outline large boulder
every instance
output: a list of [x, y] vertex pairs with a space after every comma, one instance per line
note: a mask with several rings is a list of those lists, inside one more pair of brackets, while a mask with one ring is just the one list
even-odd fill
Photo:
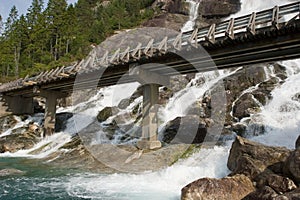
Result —
[[198, 144], [203, 142], [207, 134], [207, 128], [209, 125], [209, 121], [199, 118], [199, 116], [195, 115], [189, 115], [182, 117], [178, 117], [171, 121], [167, 123], [166, 127], [163, 134], [163, 142], [170, 143], [179, 143], [194, 144]]
[[201, 199], [206, 200], [220, 199], [225, 200], [239, 200], [243, 198], [255, 190], [254, 186], [249, 178], [243, 175], [235, 175], [237, 176], [223, 178], [221, 179], [217, 179], [203, 178], [193, 182], [184, 187], [181, 192], [182, 194], [181, 200], [197, 200]]
[[282, 147], [272, 147], [263, 145], [246, 139], [239, 136], [238, 135], [232, 146], [228, 160], [227, 167], [234, 173], [241, 173], [241, 169], [242, 169], [248, 165], [244, 162], [251, 163], [255, 167], [255, 171], [261, 172], [265, 170], [269, 166], [279, 165], [279, 171], [281, 171], [281, 167], [288, 157], [291, 151], [286, 148]]
[[284, 165], [284, 173], [289, 176], [291, 176], [299, 185], [300, 183], [300, 149], [298, 148], [290, 154], [290, 155], [287, 159]]
[[247, 93], [243, 95], [236, 101], [234, 106], [233, 107], [233, 116], [241, 120], [243, 118], [251, 116], [249, 115], [256, 112], [255, 111], [259, 109], [260, 106], [257, 103], [254, 99], [253, 95], [248, 93]]

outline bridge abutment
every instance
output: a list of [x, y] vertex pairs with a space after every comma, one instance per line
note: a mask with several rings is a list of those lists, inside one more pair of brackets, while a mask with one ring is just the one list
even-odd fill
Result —
[[159, 86], [160, 85], [154, 84], [147, 84], [143, 86], [143, 109], [142, 130], [142, 139], [137, 143], [137, 147], [141, 149], [156, 149], [161, 147], [161, 142], [157, 139], [158, 131], [158, 118], [157, 116], [158, 108]]

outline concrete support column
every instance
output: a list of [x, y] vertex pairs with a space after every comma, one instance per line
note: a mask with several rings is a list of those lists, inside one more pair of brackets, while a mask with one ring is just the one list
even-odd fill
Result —
[[47, 94], [45, 94], [46, 102], [45, 108], [44, 125], [44, 134], [49, 136], [53, 134], [55, 130], [55, 124], [56, 112], [57, 98], [57, 94], [53, 92], [47, 92]]
[[148, 84], [143, 87], [143, 109], [142, 130], [142, 140], [137, 143], [138, 148], [143, 149], [153, 149], [160, 148], [161, 146], [161, 142], [157, 140], [158, 128], [158, 120], [157, 116], [158, 108], [157, 104], [159, 95], [159, 89], [158, 91], [159, 86], [156, 84]]

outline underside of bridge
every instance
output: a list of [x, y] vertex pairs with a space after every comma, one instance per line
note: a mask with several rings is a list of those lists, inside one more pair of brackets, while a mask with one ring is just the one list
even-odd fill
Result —
[[[75, 90], [90, 89], [137, 81], [143, 86], [143, 106], [142, 139], [137, 145], [142, 149], [153, 149], [158, 148], [162, 145], [157, 139], [157, 108], [159, 85], [168, 86], [169, 77], [174, 75], [204, 72], [241, 66], [299, 58], [300, 54], [300, 3], [296, 3], [279, 7], [277, 6], [272, 9], [225, 21], [199, 31], [197, 27], [194, 31], [180, 34], [175, 38], [171, 38], [168, 44], [168, 38], [163, 40], [154, 47], [153, 38], [146, 48], [140, 45], [131, 51], [127, 49], [123, 54], [117, 54], [120, 50], [115, 52], [108, 62], [108, 53], [101, 58], [100, 64], [94, 60], [90, 57], [86, 61], [70, 67], [61, 67], [44, 72], [36, 76], [22, 79], [0, 86], [2, 107], [0, 115], [6, 112], [17, 114], [33, 114], [33, 97], [38, 96], [46, 98], [45, 120], [44, 127], [46, 136], [53, 134], [55, 126], [55, 118], [57, 99], [68, 96]], [[284, 16], [291, 14], [295, 17], [285, 21]], [[153, 65], [144, 66], [148, 63], [157, 63]], [[191, 53], [192, 49], [197, 49], [196, 53]], [[143, 64], [144, 68], [137, 68]], [[80, 81], [76, 82], [79, 75]]]

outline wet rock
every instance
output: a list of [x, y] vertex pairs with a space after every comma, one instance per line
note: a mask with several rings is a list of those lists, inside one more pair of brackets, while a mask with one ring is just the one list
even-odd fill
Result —
[[240, 119], [251, 116], [249, 115], [253, 113], [254, 113], [253, 110], [254, 108], [258, 109], [259, 107], [259, 106], [255, 101], [253, 98], [252, 94], [243, 94], [238, 100], [233, 107], [233, 116], [238, 118], [239, 119]]
[[12, 131], [12, 134], [5, 136], [0, 138], [0, 153], [9, 152], [13, 153], [20, 150], [29, 149], [33, 147], [36, 143], [40, 141], [42, 133], [42, 128], [38, 127], [38, 128], [32, 130], [33, 126], [30, 126], [26, 127], [21, 127]]
[[56, 114], [55, 128], [55, 132], [57, 132], [64, 131], [66, 128], [67, 122], [68, 124], [68, 118], [69, 120], [72, 116], [73, 118], [73, 113], [65, 112], [64, 113], [60, 113]]
[[300, 149], [298, 148], [299, 149], [294, 150], [287, 159], [285, 163], [284, 164], [284, 173], [289, 176], [293, 178], [299, 185], [300, 183]]
[[[288, 157], [291, 151], [287, 149], [282, 147], [272, 147], [263, 145], [246, 139], [239, 136], [238, 135], [235, 141], [232, 145], [229, 156], [227, 165], [230, 170], [234, 172], [238, 169], [239, 166], [243, 165], [243, 161], [247, 160], [252, 161], [246, 158], [252, 158], [257, 162], [261, 163], [260, 167], [260, 171], [262, 171], [268, 167], [277, 163], [281, 163], [285, 162]], [[239, 159], [244, 158], [241, 160]]]
[[269, 175], [265, 183], [278, 193], [284, 193], [288, 192], [297, 188], [297, 187], [293, 181], [287, 177], [279, 176], [281, 175], [279, 175], [273, 174]]
[[6, 131], [16, 125], [17, 121], [13, 115], [10, 115], [2, 117], [0, 119], [0, 134]]
[[295, 147], [296, 149], [300, 148], [300, 134], [297, 140], [296, 139]]
[[22, 171], [17, 169], [9, 168], [8, 169], [4, 169], [0, 170], [0, 177], [5, 176], [20, 175], [22, 175], [26, 173]]
[[163, 142], [170, 143], [175, 143], [198, 144], [203, 142], [205, 137], [206, 137], [208, 124], [204, 119], [200, 119], [198, 116], [194, 115], [189, 115], [191, 116], [178, 117], [171, 121], [167, 123], [166, 127], [163, 134]]
[[239, 123], [235, 123], [237, 124], [232, 125], [232, 131], [233, 131], [238, 135], [244, 137], [246, 133], [247, 127], [246, 125]]
[[266, 186], [262, 188], [251, 193], [241, 200], [273, 200], [279, 195], [270, 187]]
[[118, 108], [116, 107], [106, 107], [100, 111], [97, 116], [97, 120], [100, 122], [104, 122], [105, 121], [114, 114], [116, 114], [118, 112]]
[[207, 199], [207, 200], [211, 199], [234, 200], [239, 200], [243, 198], [255, 190], [254, 186], [249, 178], [243, 175], [236, 175], [236, 176], [219, 179], [214, 179], [206, 178], [200, 179], [191, 183], [183, 188], [181, 192], [182, 196], [181, 197], [182, 200], [192, 200]]

